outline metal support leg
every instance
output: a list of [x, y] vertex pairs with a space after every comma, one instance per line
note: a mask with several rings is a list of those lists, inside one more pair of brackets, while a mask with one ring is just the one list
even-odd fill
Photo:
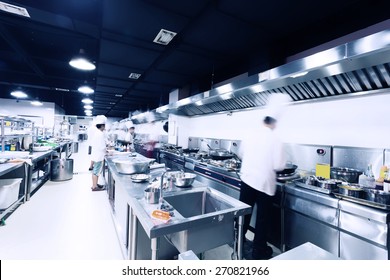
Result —
[[137, 218], [133, 213], [133, 211], [131, 211], [131, 216], [130, 214], [131, 219], [131, 223], [130, 236], [131, 240], [130, 247], [130, 258], [131, 260], [135, 260], [136, 259], [137, 249]]
[[157, 260], [158, 258], [159, 241], [159, 238], [152, 238], [151, 241], [152, 258], [152, 260]]
[[243, 216], [239, 216], [238, 219], [238, 229], [237, 252], [237, 256], [238, 260], [242, 260], [243, 244], [243, 240], [244, 236], [243, 231], [243, 226], [244, 218]]

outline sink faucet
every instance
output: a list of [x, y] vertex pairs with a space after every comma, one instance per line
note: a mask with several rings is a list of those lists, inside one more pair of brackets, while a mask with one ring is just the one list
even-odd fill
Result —
[[168, 171], [164, 171], [161, 176], [160, 183], [160, 195], [159, 202], [162, 203], [163, 203], [163, 185], [164, 177], [167, 172]]

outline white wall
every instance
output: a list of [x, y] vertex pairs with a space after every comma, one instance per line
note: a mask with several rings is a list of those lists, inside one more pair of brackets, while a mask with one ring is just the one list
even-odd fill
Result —
[[[351, 98], [296, 104], [289, 106], [283, 116], [279, 121], [278, 130], [284, 141], [288, 143], [311, 144], [334, 145], [377, 148], [390, 148], [390, 93], [367, 96], [351, 96]], [[233, 112], [230, 116], [226, 113], [207, 115], [189, 118], [170, 115], [169, 121], [174, 121], [178, 128], [178, 145], [187, 147], [188, 136], [239, 140], [255, 126], [261, 124], [264, 114], [264, 109], [255, 109], [245, 111]], [[169, 143], [174, 144], [174, 137], [169, 136]]]
[[26, 101], [20, 100], [18, 102], [14, 99], [0, 99], [0, 113], [9, 116], [20, 115], [35, 122], [36, 124], [45, 126], [46, 127], [54, 127], [55, 105], [54, 103], [47, 102], [43, 102], [43, 106], [34, 106], [30, 104], [30, 101]]

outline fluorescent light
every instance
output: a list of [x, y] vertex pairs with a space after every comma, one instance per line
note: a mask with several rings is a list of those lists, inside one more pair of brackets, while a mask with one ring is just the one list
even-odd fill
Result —
[[88, 116], [92, 116], [92, 113], [85, 113], [87, 117]]
[[83, 111], [87, 114], [92, 113], [92, 110], [85, 110]]
[[33, 101], [30, 103], [34, 106], [41, 106], [44, 104], [42, 102], [38, 101]]
[[18, 90], [16, 91], [14, 91], [10, 93], [12, 96], [19, 98], [27, 98], [28, 96], [27, 94], [22, 91]]
[[78, 89], [79, 92], [86, 94], [90, 94], [94, 93], [94, 90], [90, 87], [86, 85], [82, 86], [81, 85]]
[[85, 109], [89, 110], [93, 109], [93, 106], [89, 105], [85, 105], [84, 108]]
[[93, 102], [94, 101], [89, 98], [84, 98], [83, 100], [82, 98], [82, 103], [87, 104], [92, 104]]
[[26, 17], [30, 17], [30, 16], [27, 10], [23, 7], [18, 6], [3, 2], [0, 2], [0, 10], [2, 10], [9, 13], [15, 14]]

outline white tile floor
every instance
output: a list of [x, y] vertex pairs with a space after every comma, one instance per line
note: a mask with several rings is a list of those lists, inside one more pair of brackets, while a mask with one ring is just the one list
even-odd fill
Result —
[[112, 219], [106, 192], [91, 192], [91, 174], [87, 171], [89, 162], [86, 150], [86, 145], [79, 145], [79, 154], [73, 154], [75, 175], [72, 180], [60, 182], [48, 181], [33, 195], [29, 201], [19, 207], [6, 221], [6, 225], [0, 228], [0, 259], [61, 259], [86, 260], [109, 259], [123, 259]]
[[[6, 225], [0, 228], [0, 259], [34, 259], [45, 260], [49, 259], [66, 260], [97, 260], [102, 259], [119, 260], [123, 258], [116, 233], [106, 192], [94, 192], [90, 191], [91, 183], [91, 174], [87, 170], [89, 166], [89, 160], [86, 143], [80, 143], [78, 153], [72, 155], [74, 162], [74, 175], [72, 180], [59, 182], [48, 181], [33, 195], [29, 201], [19, 207], [6, 221]], [[226, 260], [231, 259], [232, 249], [228, 244], [204, 253], [204, 259]], [[247, 238], [251, 239], [250, 234]]]

